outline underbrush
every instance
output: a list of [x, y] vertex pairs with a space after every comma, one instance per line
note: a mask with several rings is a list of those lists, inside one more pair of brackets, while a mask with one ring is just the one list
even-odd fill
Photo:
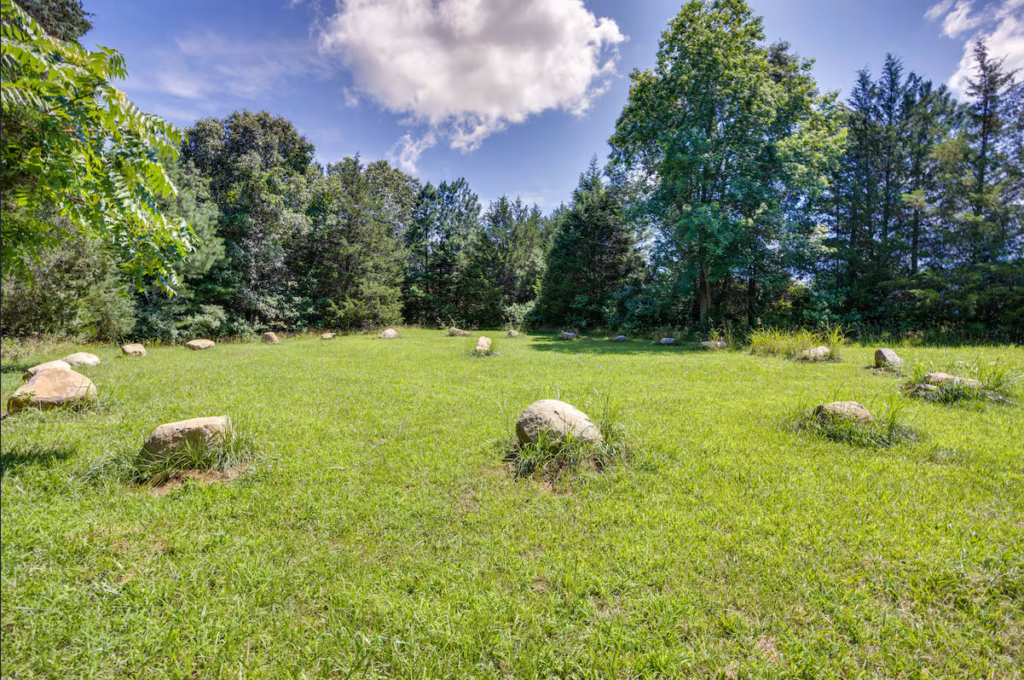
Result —
[[852, 418], [837, 416], [825, 416], [815, 413], [815, 408], [804, 405], [796, 409], [788, 420], [788, 426], [796, 431], [808, 433], [835, 442], [865, 448], [892, 448], [905, 444], [919, 441], [924, 438], [918, 431], [906, 424], [903, 412], [904, 406], [895, 394], [875, 410], [869, 409], [874, 419], [870, 422], [862, 422]]
[[750, 350], [752, 355], [781, 356], [790, 359], [799, 359], [802, 353], [820, 346], [828, 347], [828, 355], [818, 360], [841, 361], [840, 351], [846, 341], [845, 333], [842, 326], [834, 326], [815, 331], [807, 329], [789, 330], [769, 327], [752, 331], [750, 335]]

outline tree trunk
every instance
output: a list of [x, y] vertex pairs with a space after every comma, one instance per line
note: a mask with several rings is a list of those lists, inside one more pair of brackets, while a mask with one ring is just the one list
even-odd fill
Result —
[[708, 279], [706, 264], [702, 262], [700, 266], [698, 286], [699, 311], [701, 324], [706, 324], [711, 306], [712, 302], [711, 297], [711, 287]]

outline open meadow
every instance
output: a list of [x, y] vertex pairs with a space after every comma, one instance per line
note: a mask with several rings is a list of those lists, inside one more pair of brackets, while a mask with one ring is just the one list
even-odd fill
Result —
[[[367, 336], [284, 338], [281, 345], [226, 343], [202, 352], [155, 345], [144, 359], [123, 357], [115, 346], [59, 347], [2, 366], [2, 396], [6, 403], [27, 367], [83, 348], [101, 357], [101, 366], [77, 368], [99, 388], [99, 404], [79, 412], [25, 410], [2, 423], [2, 675], [9, 678], [440, 678], [445, 677], [1018, 678], [1024, 665], [1024, 419], [1019, 404], [946, 405], [898, 396], [904, 378], [869, 371], [874, 347], [845, 347], [840, 362], [802, 363], [736, 351], [706, 352], [693, 345], [657, 346], [648, 340], [563, 342], [545, 334], [509, 340], [497, 332], [496, 356], [472, 357], [475, 338], [444, 337], [440, 331], [408, 330], [391, 342]], [[517, 477], [506, 456], [519, 412], [542, 397], [561, 399], [624, 430], [631, 455], [612, 465]], [[213, 481], [181, 479], [156, 487], [129, 482], [110, 462], [131, 457], [160, 423], [226, 413], [256, 456]], [[794, 413], [837, 399], [858, 401], [877, 413], [893, 408], [918, 437], [893, 448], [856, 447], [793, 428]], [[1024, 349], [1012, 347], [896, 348], [909, 363], [996, 362], [1019, 375], [1024, 369]]]

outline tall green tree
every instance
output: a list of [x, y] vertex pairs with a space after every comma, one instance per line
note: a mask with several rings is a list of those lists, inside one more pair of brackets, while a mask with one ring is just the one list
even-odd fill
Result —
[[777, 267], [779, 249], [802, 244], [813, 232], [817, 194], [826, 186], [828, 173], [842, 150], [843, 138], [834, 93], [820, 95], [810, 74], [811, 62], [790, 53], [784, 43], [773, 48], [765, 45], [762, 21], [743, 0], [688, 1], [662, 35], [655, 68], [632, 73], [630, 95], [612, 136], [613, 160], [640, 174], [649, 190], [635, 209], [658, 219], [660, 250], [673, 253], [674, 263], [695, 285], [699, 321], [706, 322], [714, 307], [712, 288], [740, 274], [757, 282], [766, 267]]

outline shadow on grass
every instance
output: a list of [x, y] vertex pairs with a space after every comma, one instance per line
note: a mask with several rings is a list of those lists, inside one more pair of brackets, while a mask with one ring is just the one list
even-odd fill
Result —
[[33, 445], [29, 446], [15, 447], [11, 450], [0, 454], [0, 476], [17, 473], [24, 468], [36, 467], [41, 468], [48, 468], [73, 456], [76, 452], [75, 447], [59, 446], [47, 446]]
[[589, 353], [594, 354], [627, 355], [658, 353], [714, 353], [704, 349], [696, 342], [682, 342], [672, 345], [661, 345], [649, 340], [629, 340], [622, 342], [616, 342], [599, 337], [581, 339], [570, 341], [565, 341], [555, 336], [548, 336], [533, 334], [533, 339], [529, 346], [531, 350], [574, 354]]

